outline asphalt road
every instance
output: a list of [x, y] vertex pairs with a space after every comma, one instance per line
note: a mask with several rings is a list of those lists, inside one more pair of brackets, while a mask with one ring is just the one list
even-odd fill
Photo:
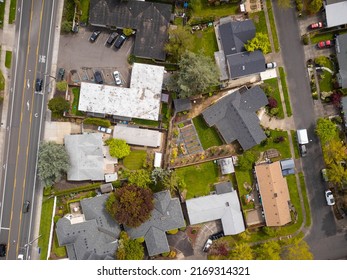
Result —
[[[16, 37], [16, 46], [14, 52], [11, 89], [10, 94], [11, 98], [6, 126], [8, 130], [4, 148], [4, 163], [0, 197], [2, 204], [0, 215], [0, 242], [8, 244], [7, 259], [17, 259], [18, 254], [24, 254], [24, 258], [29, 258], [29, 243], [36, 238], [31, 233], [35, 208], [36, 185], [36, 166], [37, 154], [46, 99], [44, 94], [35, 93], [35, 78], [42, 78], [44, 82], [44, 93], [51, 78], [47, 74], [50, 69], [51, 53], [51, 47], [53, 40], [51, 33], [54, 28], [53, 24], [55, 17], [55, 1], [33, 1], [23, 0], [17, 2]], [[27, 200], [31, 202], [30, 210], [27, 214], [22, 212], [23, 203]]]
[[[285, 68], [295, 124], [297, 129], [307, 128], [310, 141], [308, 145], [308, 152], [307, 157], [302, 158], [302, 166], [304, 171], [306, 184], [311, 207], [312, 227], [306, 239], [310, 247], [315, 259], [339, 259], [347, 256], [347, 251], [346, 234], [338, 232], [332, 208], [326, 205], [324, 194], [326, 188], [320, 176], [320, 170], [323, 168], [324, 164], [320, 143], [314, 132], [317, 116], [315, 115], [314, 102], [311, 96], [308, 74], [305, 61], [304, 48], [300, 39], [300, 35], [296, 13], [294, 8], [286, 9], [279, 9], [277, 5], [277, 1], [272, 1], [275, 15], [283, 60]], [[329, 247], [337, 249], [333, 251]]]

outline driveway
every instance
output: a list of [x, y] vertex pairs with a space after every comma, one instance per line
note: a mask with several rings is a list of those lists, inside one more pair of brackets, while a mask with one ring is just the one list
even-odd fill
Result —
[[63, 35], [60, 37], [60, 41], [58, 59], [58, 68], [65, 68], [67, 73], [72, 70], [76, 70], [78, 74], [76, 77], [82, 81], [93, 81], [93, 73], [97, 70], [101, 71], [106, 84], [114, 84], [114, 81], [112, 77], [112, 72], [117, 69], [120, 73], [124, 86], [129, 86], [129, 72], [130, 66], [127, 60], [129, 55], [131, 54], [134, 41], [133, 37], [128, 38], [120, 49], [117, 49], [113, 46], [107, 46], [106, 42], [111, 32], [106, 29], [100, 29], [102, 32], [94, 43], [89, 42], [89, 38], [93, 30], [86, 28], [80, 28], [78, 33], [74, 34]]

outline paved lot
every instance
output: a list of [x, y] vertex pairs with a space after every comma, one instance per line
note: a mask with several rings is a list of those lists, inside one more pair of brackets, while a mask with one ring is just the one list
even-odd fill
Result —
[[92, 32], [92, 29], [81, 28], [77, 34], [62, 35], [60, 39], [58, 62], [59, 60], [58, 68], [65, 68], [67, 73], [72, 70], [76, 70], [73, 75], [73, 79], [75, 82], [84, 81], [94, 81], [94, 73], [97, 69], [101, 72], [104, 79], [104, 84], [115, 84], [112, 74], [113, 71], [118, 70], [120, 73], [123, 86], [129, 86], [129, 72], [130, 66], [127, 61], [129, 54], [131, 54], [134, 41], [133, 37], [128, 38], [121, 49], [117, 49], [112, 46], [111, 47], [106, 44], [108, 37], [111, 32], [105, 29], [100, 29], [102, 32], [94, 43], [89, 42], [89, 38]]

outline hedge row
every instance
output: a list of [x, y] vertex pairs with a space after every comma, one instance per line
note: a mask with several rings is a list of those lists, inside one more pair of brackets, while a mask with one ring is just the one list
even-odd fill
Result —
[[107, 128], [111, 126], [111, 122], [110, 121], [106, 119], [92, 118], [87, 118], [84, 120], [84, 124], [89, 124], [93, 125], [102, 126]]
[[95, 183], [84, 186], [80, 186], [75, 188], [59, 191], [52, 191], [51, 195], [59, 196], [68, 194], [72, 193], [76, 193], [84, 191], [91, 190], [98, 188], [102, 183]]

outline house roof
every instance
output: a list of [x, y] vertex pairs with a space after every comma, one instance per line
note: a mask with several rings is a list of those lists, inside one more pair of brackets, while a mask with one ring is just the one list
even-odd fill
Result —
[[176, 113], [177, 112], [181, 112], [190, 110], [192, 107], [191, 101], [187, 98], [183, 98], [185, 99], [175, 99], [173, 100]]
[[70, 159], [70, 167], [67, 173], [67, 179], [73, 181], [94, 180], [92, 181], [104, 180], [104, 162], [102, 146], [103, 146], [102, 137], [102, 133], [86, 133], [88, 134], [72, 135], [65, 135], [64, 139], [65, 147], [69, 155]]
[[244, 222], [240, 205], [239, 199], [236, 191], [232, 189], [230, 183], [229, 184], [230, 191], [226, 192], [222, 191], [219, 195], [218, 193], [206, 196], [186, 200], [186, 204], [189, 218], [191, 225], [217, 220], [221, 220], [222, 225], [223, 229], [225, 235], [232, 235], [237, 234], [245, 230]]
[[344, 113], [344, 117], [346, 121], [347, 115], [347, 96], [343, 96], [345, 97], [342, 97], [341, 102], [342, 108], [342, 112]]
[[133, 145], [152, 147], [160, 147], [161, 145], [162, 137], [162, 133], [156, 130], [142, 129], [143, 128], [132, 127], [124, 125], [115, 125], [113, 133], [113, 137], [116, 138], [125, 140], [128, 144]]
[[290, 198], [286, 179], [282, 175], [281, 167], [279, 161], [269, 164], [261, 164], [255, 166], [255, 170], [262, 202], [265, 217], [266, 225], [269, 226], [280, 226], [288, 224], [291, 220], [290, 210], [289, 206]]
[[233, 54], [227, 56], [227, 62], [230, 78], [232, 79], [257, 73], [265, 71], [265, 58], [263, 54], [260, 50], [257, 50], [253, 52], [245, 52]]
[[104, 0], [103, 0], [90, 0], [89, 19], [89, 24], [96, 26], [102, 26], [124, 28], [131, 28], [136, 30], [135, 40], [133, 54], [136, 56], [161, 60], [165, 60], [166, 54], [164, 50], [164, 46], [168, 38], [168, 31], [171, 14], [172, 6], [168, 4], [139, 1]]
[[256, 114], [257, 110], [266, 105], [268, 102], [266, 95], [258, 85], [250, 89], [243, 88], [232, 93], [220, 99], [214, 104], [202, 112], [203, 117], [208, 125], [216, 127], [226, 143], [231, 143], [237, 139], [243, 149], [247, 150], [258, 144], [266, 138], [265, 134], [259, 124], [259, 120]]
[[335, 45], [336, 50], [336, 54], [339, 66], [339, 70], [338, 74], [341, 81], [340, 82], [340, 86], [343, 88], [347, 88], [347, 34], [341, 34], [336, 37], [336, 47]]
[[126, 88], [115, 86], [110, 86], [106, 85], [82, 82], [81, 84], [78, 110], [82, 111], [96, 113], [105, 113], [105, 114], [132, 118], [136, 118], [152, 120], [158, 120], [160, 108], [161, 93], [164, 71], [164, 67], [144, 64], [134, 63], [132, 70], [130, 88]]
[[225, 158], [223, 159], [219, 159], [218, 161], [219, 167], [220, 165], [222, 175], [230, 174], [235, 172], [234, 167], [232, 160], [232, 158]]
[[346, 19], [347, 9], [347, 1], [330, 1], [333, 3], [328, 3], [325, 7], [326, 18], [327, 26], [328, 28], [337, 26], [342, 25], [347, 23], [347, 17]]
[[112, 183], [105, 183], [107, 184], [102, 184], [100, 187], [101, 193], [108, 193], [112, 191], [113, 190], [113, 186]]
[[281, 160], [280, 162], [282, 170], [285, 169], [293, 169], [295, 168], [295, 164], [293, 159], [287, 159], [285, 160]]

